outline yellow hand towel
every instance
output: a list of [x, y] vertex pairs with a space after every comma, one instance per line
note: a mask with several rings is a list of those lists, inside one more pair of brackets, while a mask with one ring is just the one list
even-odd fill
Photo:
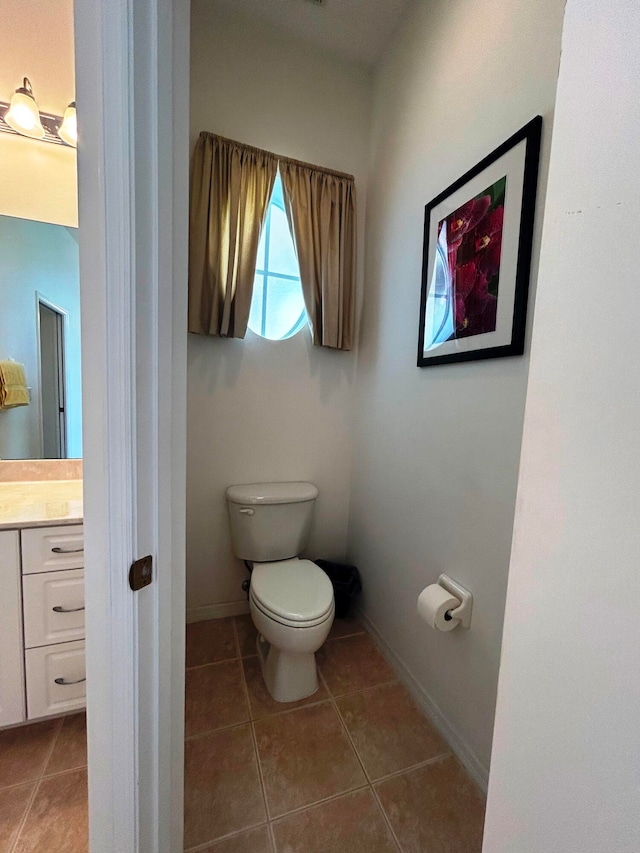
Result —
[[5, 409], [20, 406], [28, 405], [30, 401], [30, 397], [26, 382], [26, 378], [24, 366], [19, 363], [11, 361], [0, 361], [0, 409]]

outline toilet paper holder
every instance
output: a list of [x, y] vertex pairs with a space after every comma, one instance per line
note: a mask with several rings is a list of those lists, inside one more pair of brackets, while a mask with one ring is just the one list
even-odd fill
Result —
[[447, 575], [442, 573], [438, 579], [437, 583], [453, 596], [460, 600], [460, 606], [447, 612], [444, 618], [448, 621], [454, 619], [459, 620], [460, 626], [464, 628], [470, 628], [473, 605], [473, 594]]

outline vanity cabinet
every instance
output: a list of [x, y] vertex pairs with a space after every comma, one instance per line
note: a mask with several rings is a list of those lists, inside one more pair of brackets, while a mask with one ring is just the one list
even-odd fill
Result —
[[20, 531], [0, 531], [0, 618], [0, 726], [74, 710], [85, 707], [86, 681], [84, 647], [85, 626], [84, 615], [84, 565], [83, 526], [72, 525], [26, 528]]
[[21, 722], [25, 719], [25, 701], [22, 626], [22, 609], [20, 565], [20, 536], [18, 531], [12, 530], [0, 532], [0, 727]]

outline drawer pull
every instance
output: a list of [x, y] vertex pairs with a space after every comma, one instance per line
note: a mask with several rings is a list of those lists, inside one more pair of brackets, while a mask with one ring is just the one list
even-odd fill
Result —
[[70, 613], [77, 612], [85, 610], [85, 606], [82, 606], [74, 608], [65, 608], [61, 606], [53, 606], [52, 611], [58, 613]]
[[58, 554], [63, 554], [80, 553], [84, 551], [84, 547], [73, 549], [65, 549], [57, 546], [51, 548], [51, 552]]
[[62, 686], [75, 685], [86, 681], [86, 676], [75, 680], [67, 680], [63, 677], [54, 679], [55, 683]]

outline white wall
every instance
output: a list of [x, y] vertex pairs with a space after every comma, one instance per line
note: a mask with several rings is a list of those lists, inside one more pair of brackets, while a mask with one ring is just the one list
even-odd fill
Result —
[[[449, 737], [479, 778], [486, 776], [490, 754], [504, 605], [516, 491], [528, 363], [528, 356], [418, 369], [416, 365], [424, 205], [539, 112], [545, 120], [532, 277], [535, 286], [564, 0], [524, 3], [519, 0], [442, 0], [416, 4], [376, 77], [372, 173], [368, 197], [366, 283], [358, 377], [356, 437], [348, 556], [360, 567], [364, 580], [363, 609], [390, 649], [442, 716]], [[445, 571], [475, 593], [472, 631], [437, 634], [416, 617], [416, 596]]]
[[[240, 587], [247, 571], [231, 554], [224, 493], [228, 484], [269, 480], [311, 480], [321, 489], [308, 553], [315, 557], [344, 557], [346, 546], [351, 458], [351, 418], [356, 354], [313, 348], [307, 330], [293, 339], [277, 343], [265, 341], [248, 332], [245, 341], [190, 336], [188, 380], [188, 470], [187, 561], [188, 607], [193, 608], [245, 599]], [[191, 142], [204, 129], [292, 157], [355, 174], [358, 197], [360, 279], [363, 271], [362, 252], [365, 208], [371, 75], [263, 24], [218, 8], [212, 0], [193, 0], [192, 11]]]
[[0, 138], [0, 214], [18, 218], [27, 219], [74, 227], [78, 225], [77, 203], [76, 150], [70, 148], [21, 137], [2, 134]]
[[13, 0], [0, 0], [0, 16], [3, 32], [3, 46], [0, 55], [0, 100], [8, 101], [25, 76], [31, 81], [36, 99], [42, 111], [61, 116], [68, 103], [75, 99], [74, 26], [73, 15], [73, 0], [31, 0], [27, 3], [18, 3]]
[[566, 853], [634, 853], [640, 849], [639, 777], [640, 757], [640, 630], [638, 626], [640, 529], [640, 365], [637, 328], [640, 305], [638, 285], [640, 212], [637, 177], [640, 160], [640, 8], [635, 0], [569, 0], [567, 7], [537, 301], [501, 667], [484, 851], [488, 853], [536, 853], [558, 849]]
[[0, 411], [0, 459], [40, 458], [43, 453], [40, 432], [38, 339], [36, 293], [67, 312], [65, 365], [68, 457], [82, 457], [80, 321], [80, 294], [77, 231], [65, 227], [4, 216], [0, 216], [0, 294], [2, 301], [0, 316], [0, 360], [11, 359], [24, 363], [28, 384], [31, 388], [31, 402], [28, 406]]

